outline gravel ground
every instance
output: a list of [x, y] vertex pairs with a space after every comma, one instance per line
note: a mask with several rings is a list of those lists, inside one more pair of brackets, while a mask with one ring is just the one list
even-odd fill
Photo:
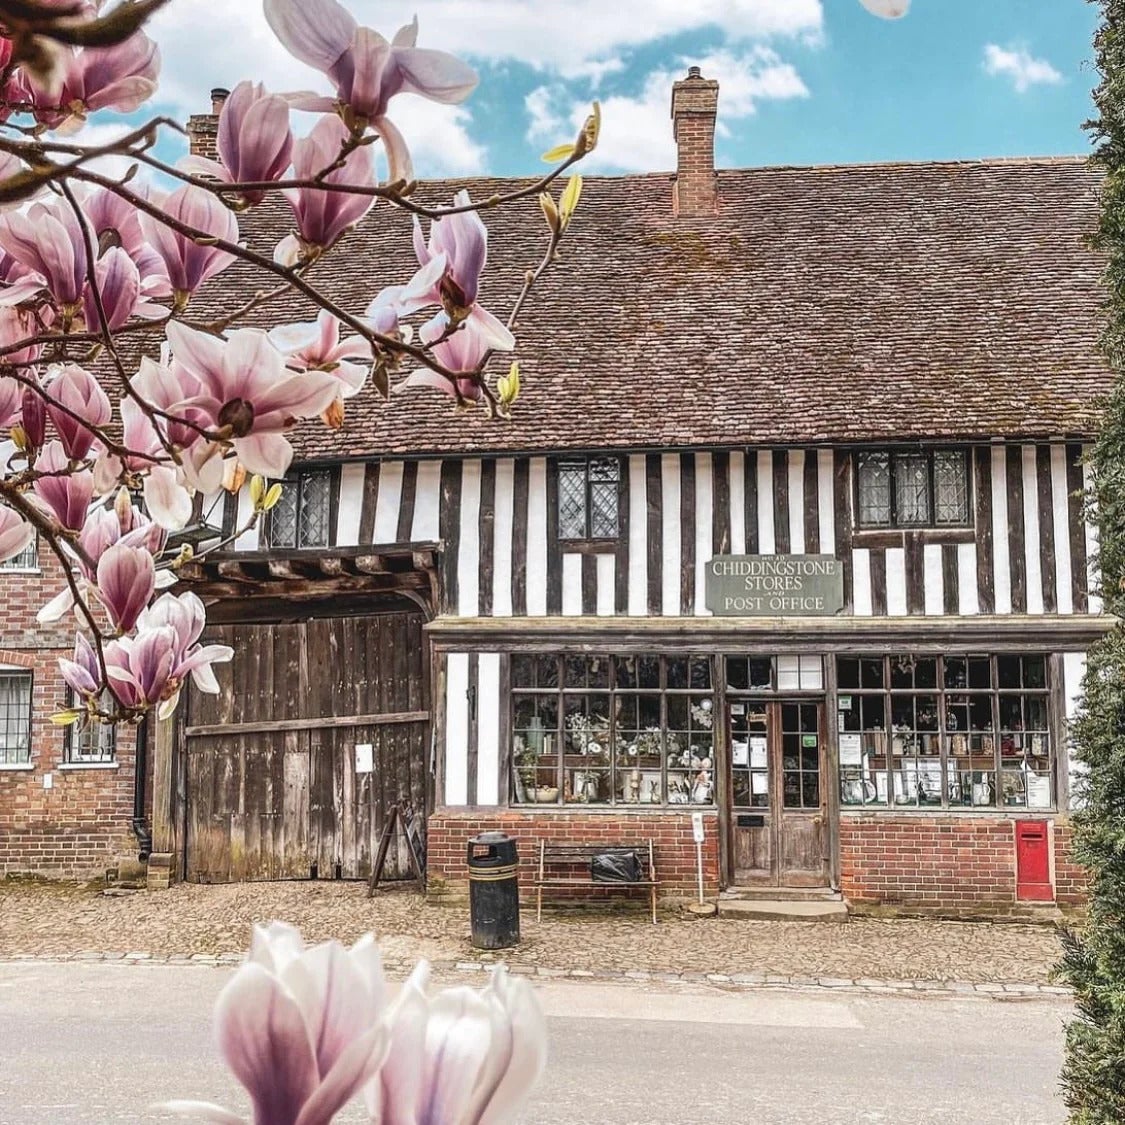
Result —
[[[856, 918], [842, 925], [683, 918], [670, 914], [655, 927], [642, 916], [552, 914], [540, 926], [525, 909], [522, 920], [522, 943], [508, 960], [529, 966], [567, 970], [777, 974], [934, 981], [1046, 983], [1059, 954], [1058, 938], [1050, 926]], [[0, 956], [73, 954], [85, 951], [166, 954], [216, 954], [244, 952], [253, 922], [278, 919], [299, 925], [307, 940], [352, 939], [374, 929], [389, 962], [410, 962], [422, 956], [437, 961], [480, 959], [469, 943], [467, 907], [430, 905], [413, 891], [392, 889], [368, 900], [363, 883], [302, 882], [217, 885], [180, 884], [164, 892], [139, 892], [110, 897], [95, 889], [72, 885], [0, 881]]]

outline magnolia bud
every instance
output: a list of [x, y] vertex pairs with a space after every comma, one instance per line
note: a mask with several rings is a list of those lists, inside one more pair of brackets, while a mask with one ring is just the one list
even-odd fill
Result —
[[243, 465], [236, 459], [229, 459], [225, 462], [222, 488], [226, 491], [233, 494], [238, 493], [244, 485], [247, 474]]
[[539, 197], [539, 202], [550, 228], [554, 232], [558, 232], [560, 228], [560, 218], [558, 210], [553, 198], [548, 192], [542, 192]]
[[345, 418], [345, 407], [342, 398], [337, 397], [321, 415], [323, 421], [330, 429], [338, 429], [343, 426]]
[[114, 510], [123, 533], [132, 529], [133, 523], [133, 508], [132, 499], [126, 487], [121, 487], [116, 494], [114, 502]]

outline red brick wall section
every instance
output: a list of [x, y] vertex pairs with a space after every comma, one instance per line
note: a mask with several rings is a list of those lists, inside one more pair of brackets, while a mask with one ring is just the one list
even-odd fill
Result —
[[[73, 645], [73, 619], [68, 617], [55, 626], [41, 627], [34, 620], [40, 606], [65, 585], [60, 568], [45, 546], [40, 547], [42, 573], [32, 574], [0, 571], [0, 663], [31, 668], [33, 675], [30, 770], [0, 769], [0, 876], [11, 873], [31, 873], [55, 877], [87, 877], [102, 873], [120, 856], [137, 854], [137, 843], [129, 828], [133, 802], [133, 730], [120, 728], [116, 768], [63, 768], [65, 731], [50, 723], [50, 716], [65, 706], [65, 686], [57, 669], [57, 656], [70, 655]], [[45, 790], [42, 780], [50, 772], [53, 786]]]
[[[902, 817], [874, 815], [866, 817], [842, 816], [840, 827], [841, 889], [845, 898], [855, 904], [897, 905], [945, 911], [1013, 908], [1016, 902], [1015, 838], [1012, 819], [997, 817]], [[1054, 825], [1054, 867], [1057, 902], [1075, 906], [1083, 901], [1082, 872], [1069, 859], [1070, 828], [1064, 822]]]
[[[550, 813], [505, 809], [436, 809], [429, 819], [427, 829], [427, 863], [431, 889], [460, 896], [467, 893], [467, 846], [469, 838], [485, 831], [503, 831], [516, 839], [519, 856], [521, 899], [532, 900], [539, 839], [560, 843], [632, 843], [653, 838], [660, 897], [676, 899], [694, 898], [697, 893], [696, 856], [690, 814], [674, 812], [643, 814], [621, 814], [594, 812], [568, 812]], [[719, 873], [717, 815], [705, 812], [705, 839], [703, 847], [704, 893], [712, 897], [718, 893]], [[580, 899], [627, 898], [620, 890], [608, 893], [583, 888]], [[544, 902], [560, 900], [558, 889], [544, 894]], [[629, 893], [640, 902], [645, 901], [640, 889]]]

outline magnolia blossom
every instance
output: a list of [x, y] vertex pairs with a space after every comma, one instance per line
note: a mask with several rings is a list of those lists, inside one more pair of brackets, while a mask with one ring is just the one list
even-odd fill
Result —
[[339, 379], [324, 371], [295, 372], [285, 366], [285, 360], [263, 331], [241, 328], [224, 339], [171, 322], [166, 329], [176, 362], [174, 369], [195, 381], [184, 399], [203, 411], [211, 428], [225, 431], [238, 458], [248, 471], [268, 477], [282, 477], [291, 462], [293, 450], [283, 433], [294, 425], [297, 419], [315, 417], [328, 409], [338, 394]]
[[[141, 281], [141, 292], [146, 298], [170, 296], [172, 291], [164, 261], [148, 240], [141, 226], [140, 213], [136, 206], [116, 193], [98, 186], [81, 196], [81, 207], [100, 245], [107, 249], [119, 247], [125, 251], [138, 269]], [[132, 185], [133, 193], [146, 198], [147, 192], [143, 185]]]
[[[275, 250], [275, 258], [286, 264], [313, 257], [334, 244], [342, 234], [361, 219], [374, 204], [372, 195], [306, 188], [284, 191], [296, 219], [298, 234], [285, 237]], [[350, 138], [350, 133], [338, 118], [327, 116], [320, 119], [308, 136], [297, 141], [293, 147], [293, 171], [296, 179], [313, 179], [336, 162]], [[369, 146], [363, 146], [350, 152], [341, 166], [322, 178], [324, 183], [372, 188], [376, 185], [373, 157]]]
[[[476, 301], [480, 278], [487, 261], [487, 230], [477, 211], [464, 211], [445, 216], [432, 222], [428, 245], [424, 239], [419, 218], [414, 216], [413, 246], [421, 267], [431, 266], [429, 271], [422, 269], [408, 288], [416, 300], [422, 300], [426, 303], [441, 303], [454, 315], [466, 312]], [[467, 206], [472, 202], [467, 190], [460, 190], [454, 197], [455, 206]], [[420, 277], [429, 280], [436, 273], [437, 277], [429, 291], [418, 292]]]
[[[218, 1047], [231, 1070], [250, 1095], [256, 1125], [330, 1125], [336, 1114], [364, 1088], [381, 1066], [388, 1050], [387, 1031], [379, 1021], [385, 1007], [385, 990], [380, 953], [370, 933], [347, 949], [334, 940], [306, 950], [297, 930], [275, 922], [266, 928], [255, 926], [250, 955], [221, 992], [214, 1009]], [[172, 1112], [216, 1122], [239, 1123], [244, 1119], [211, 1103], [180, 1101], [162, 1107]]]
[[[112, 332], [127, 323], [138, 309], [141, 295], [141, 282], [139, 270], [125, 250], [112, 246], [95, 264], [97, 293], [105, 313], [105, 322], [101, 317], [93, 288], [87, 282], [83, 292], [84, 319], [89, 330], [98, 331], [108, 327]], [[152, 315], [161, 315], [164, 310], [155, 307]]]
[[33, 494], [43, 508], [54, 517], [62, 528], [76, 533], [83, 528], [94, 493], [93, 474], [87, 469], [73, 470], [60, 440], [53, 440], [46, 444], [34, 462], [34, 470], [39, 474], [32, 484]]
[[[318, 370], [328, 372], [337, 378], [339, 384], [337, 398], [322, 417], [328, 424], [341, 425], [343, 420], [343, 400], [354, 396], [362, 389], [369, 371], [372, 353], [369, 342], [358, 336], [340, 341], [340, 320], [326, 310], [321, 310], [316, 321], [292, 324], [273, 329], [269, 333], [270, 340], [286, 358], [286, 365], [296, 370]], [[352, 362], [361, 358], [365, 363]]]
[[402, 382], [396, 385], [396, 390], [424, 387], [434, 388], [465, 401], [479, 401], [483, 394], [477, 373], [492, 350], [512, 350], [515, 342], [509, 331], [497, 321], [500, 331], [494, 331], [481, 318], [472, 316], [455, 326], [445, 313], [441, 313], [421, 328], [420, 335], [423, 342], [432, 344], [432, 353], [435, 359], [450, 371], [467, 373], [453, 383], [443, 375], [428, 368], [419, 369]]
[[[389, 1005], [377, 944], [369, 933], [347, 950], [335, 940], [307, 949], [294, 927], [275, 922], [266, 927], [255, 926], [249, 957], [221, 993], [214, 1010], [219, 1047], [230, 1068], [252, 1097], [255, 1125], [325, 1125], [361, 1088], [372, 1125], [504, 1125], [515, 1120], [543, 1069], [546, 1056], [546, 1024], [530, 984], [498, 968], [484, 990], [456, 988], [428, 997], [429, 968], [422, 962]], [[245, 1120], [227, 1110], [205, 1102], [179, 1101], [161, 1108], [186, 1116], [232, 1125]]]
[[22, 392], [20, 410], [20, 423], [29, 449], [33, 451], [41, 448], [46, 440], [46, 425], [47, 419], [44, 395], [31, 387], [25, 386]]
[[337, 89], [335, 99], [305, 93], [290, 96], [297, 108], [315, 111], [336, 110], [360, 127], [370, 123], [385, 142], [391, 181], [412, 179], [409, 154], [399, 130], [385, 117], [389, 100], [398, 93], [414, 93], [433, 101], [451, 104], [462, 103], [477, 86], [478, 74], [454, 56], [441, 51], [416, 48], [417, 20], [399, 29], [391, 42], [374, 30], [360, 26], [336, 0], [265, 0], [265, 16], [278, 39], [296, 58], [326, 75]]
[[[289, 120], [289, 105], [285, 98], [268, 92], [262, 84], [242, 80], [226, 98], [219, 116], [217, 142], [219, 161], [197, 156], [188, 157], [179, 164], [185, 170], [204, 174], [229, 183], [270, 181], [280, 178], [290, 163], [293, 141]], [[258, 204], [265, 196], [265, 191], [249, 191], [238, 197], [246, 205]]]
[[[25, 212], [14, 211], [0, 215], [0, 246], [35, 276], [36, 285], [47, 290], [61, 311], [69, 315], [78, 309], [86, 282], [87, 256], [86, 236], [82, 224], [66, 200], [49, 203], [35, 203]], [[7, 293], [5, 298], [10, 302], [20, 298], [27, 288], [25, 283], [15, 294]]]
[[91, 644], [82, 633], [76, 634], [73, 660], [58, 657], [58, 665], [64, 680], [79, 698], [88, 699], [94, 698], [100, 693], [102, 677], [96, 654]]
[[35, 528], [12, 509], [4, 505], [0, 505], [0, 563], [18, 555], [34, 540], [36, 533]]
[[403, 986], [387, 1017], [391, 1045], [388, 1057], [376, 1080], [364, 1091], [371, 1122], [383, 1125], [502, 1125], [515, 1119], [542, 1072], [546, 1059], [546, 1029], [541, 1009], [528, 981], [510, 977], [502, 965], [497, 967], [488, 986], [480, 992], [467, 988], [454, 988], [427, 998], [429, 968], [423, 961]]
[[97, 563], [97, 593], [119, 633], [129, 633], [137, 624], [141, 614], [155, 592], [155, 562], [152, 553], [142, 547], [125, 545], [119, 542], [104, 551]]
[[[0, 305], [0, 363], [16, 366], [20, 366], [34, 363], [41, 354], [41, 345], [33, 343], [21, 348], [10, 350], [13, 345], [32, 339], [38, 334], [38, 328], [32, 315], [27, 311], [8, 306]], [[3, 410], [10, 395], [6, 392], [0, 399], [0, 424], [7, 425], [11, 414], [18, 404], [4, 415]], [[18, 388], [20, 384], [16, 380], [8, 379], [10, 386]]]
[[[139, 218], [144, 232], [163, 262], [177, 303], [182, 306], [206, 281], [232, 263], [234, 255], [214, 245], [202, 245], [145, 212]], [[236, 217], [211, 192], [193, 185], [187, 185], [156, 201], [162, 211], [172, 219], [195, 231], [233, 244], [238, 242], [239, 233]]]
[[66, 453], [71, 460], [81, 460], [88, 454], [96, 436], [91, 427], [104, 427], [112, 417], [112, 408], [108, 397], [95, 378], [83, 368], [75, 364], [66, 364], [47, 386], [49, 400], [46, 407]]
[[888, 19], [895, 19], [900, 18], [906, 14], [909, 8], [910, 0], [860, 0], [860, 2], [868, 11], [877, 16]]
[[87, 47], [64, 54], [60, 87], [57, 75], [47, 82], [28, 75], [27, 84], [37, 119], [52, 129], [71, 133], [82, 126], [89, 112], [109, 108], [125, 113], [131, 113], [150, 98], [156, 89], [160, 63], [159, 48], [142, 32], [138, 31], [123, 42], [109, 47]]

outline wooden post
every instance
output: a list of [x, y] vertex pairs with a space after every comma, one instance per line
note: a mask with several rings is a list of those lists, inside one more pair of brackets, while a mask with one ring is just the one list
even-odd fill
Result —
[[151, 726], [153, 743], [152, 750], [153, 794], [152, 817], [152, 853], [149, 858], [148, 875], [148, 889], [166, 889], [175, 878], [180, 842], [177, 838], [177, 828], [174, 765], [174, 737], [173, 722], [171, 718], [158, 721]]

